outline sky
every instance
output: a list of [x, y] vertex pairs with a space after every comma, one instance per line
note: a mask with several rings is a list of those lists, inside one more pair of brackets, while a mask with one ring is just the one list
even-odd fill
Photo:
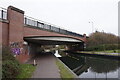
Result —
[[[0, 0], [0, 7], [6, 8], [11, 5], [20, 9], [24, 11], [25, 11], [25, 15], [32, 17], [36, 19], [38, 19], [49, 23], [54, 24], [60, 27], [68, 30], [71, 31], [81, 34], [85, 34], [90, 35], [90, 33], [97, 31], [103, 31], [108, 33], [112, 33], [113, 34], [118, 35], [118, 1], [120, 0]], [[93, 21], [93, 25], [92, 27], [92, 23]]]

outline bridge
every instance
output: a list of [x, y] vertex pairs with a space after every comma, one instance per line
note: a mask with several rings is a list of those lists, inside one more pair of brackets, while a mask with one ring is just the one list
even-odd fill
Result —
[[15, 55], [17, 59], [21, 62], [24, 62], [31, 58], [37, 51], [40, 47], [42, 45], [67, 45], [68, 49], [73, 50], [83, 50], [86, 42], [86, 36], [84, 33], [83, 35], [70, 31], [64, 29], [52, 24], [39, 20], [35, 19], [31, 17], [26, 16], [24, 13], [24, 11], [12, 6], [10, 6], [6, 9], [2, 8], [0, 10], [0, 31], [2, 34], [0, 36], [0, 44], [3, 46], [7, 46], [11, 47], [12, 51], [15, 52]]

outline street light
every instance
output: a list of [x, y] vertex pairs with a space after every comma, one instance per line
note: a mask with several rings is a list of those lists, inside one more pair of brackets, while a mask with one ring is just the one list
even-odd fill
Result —
[[94, 25], [95, 24], [91, 21], [92, 22], [88, 22], [92, 24], [92, 34], [94, 30], [93, 31]]

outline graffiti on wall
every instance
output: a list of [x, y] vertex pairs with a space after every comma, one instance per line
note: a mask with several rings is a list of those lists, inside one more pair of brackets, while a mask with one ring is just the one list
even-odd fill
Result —
[[11, 43], [10, 44], [11, 50], [14, 55], [20, 55], [21, 51], [21, 42], [13, 42]]
[[11, 49], [12, 51], [15, 55], [19, 55], [20, 53], [20, 48], [13, 48]]
[[10, 44], [11, 50], [14, 55], [20, 55], [21, 53], [24, 54], [28, 53], [28, 44], [24, 44], [23, 46], [23, 42], [11, 42]]

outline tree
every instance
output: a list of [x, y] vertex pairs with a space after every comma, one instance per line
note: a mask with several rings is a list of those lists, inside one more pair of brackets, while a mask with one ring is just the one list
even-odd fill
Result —
[[103, 45], [107, 45], [110, 44], [108, 45], [113, 44], [117, 44], [118, 46], [118, 42], [120, 39], [120, 37], [117, 36], [113, 34], [109, 33], [101, 32], [97, 31], [94, 33], [90, 34], [88, 39], [87, 42], [88, 40], [87, 45], [88, 49], [89, 47], [93, 47]]

